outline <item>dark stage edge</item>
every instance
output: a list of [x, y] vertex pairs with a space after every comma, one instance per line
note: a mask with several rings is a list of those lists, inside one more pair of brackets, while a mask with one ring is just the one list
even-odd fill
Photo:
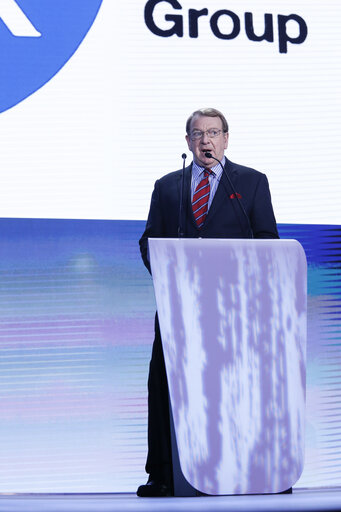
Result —
[[176, 498], [139, 498], [132, 494], [18, 494], [12, 495], [0, 494], [0, 512], [118, 512], [122, 511], [129, 512], [174, 512], [186, 511], [205, 512], [253, 512], [257, 511], [268, 512], [320, 511], [330, 511], [341, 510], [341, 488], [328, 489], [324, 488], [311, 490], [301, 489], [294, 490], [292, 495], [222, 496], [216, 497]]

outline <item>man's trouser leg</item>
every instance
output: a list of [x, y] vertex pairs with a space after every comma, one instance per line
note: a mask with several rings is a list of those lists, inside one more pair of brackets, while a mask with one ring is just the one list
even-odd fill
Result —
[[146, 472], [150, 474], [150, 479], [160, 481], [172, 489], [172, 466], [171, 447], [168, 386], [160, 332], [158, 317], [156, 313], [155, 322], [155, 336], [149, 370], [148, 387], [148, 453], [146, 465]]

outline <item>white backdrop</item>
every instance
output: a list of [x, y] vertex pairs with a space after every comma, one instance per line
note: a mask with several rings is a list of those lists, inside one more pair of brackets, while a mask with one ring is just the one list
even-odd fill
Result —
[[[230, 122], [230, 145], [227, 155], [233, 160], [265, 172], [269, 178], [277, 220], [283, 223], [339, 223], [341, 182], [340, 172], [341, 154], [338, 129], [341, 116], [340, 87], [341, 7], [337, 1], [269, 1], [181, 0], [181, 10], [176, 10], [166, 1], [158, 3], [154, 11], [154, 21], [161, 29], [172, 28], [173, 22], [164, 20], [165, 14], [183, 16], [184, 36], [160, 37], [150, 31], [143, 20], [146, 1], [119, 2], [104, 0], [92, 28], [76, 52], [56, 76], [30, 97], [2, 114], [0, 126], [1, 152], [0, 216], [6, 217], [82, 218], [93, 219], [146, 219], [153, 182], [158, 176], [181, 167], [181, 155], [186, 149], [184, 124], [189, 114], [199, 107], [212, 106], [222, 110]], [[300, 44], [289, 44], [287, 53], [279, 53], [277, 17], [294, 14], [304, 19], [308, 29], [307, 39]], [[219, 9], [229, 9], [241, 20], [240, 34], [234, 40], [217, 39], [210, 28], [209, 20]], [[264, 13], [273, 14], [274, 42], [253, 42], [245, 36], [244, 12], [252, 12], [256, 34], [264, 33]], [[188, 36], [188, 10], [206, 8], [209, 14], [198, 19], [198, 39]], [[290, 38], [298, 36], [298, 24], [292, 20], [286, 26]], [[221, 32], [231, 32], [231, 18], [221, 17]]]

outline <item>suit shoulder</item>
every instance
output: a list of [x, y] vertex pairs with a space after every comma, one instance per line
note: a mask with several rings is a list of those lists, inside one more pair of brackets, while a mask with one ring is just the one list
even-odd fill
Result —
[[263, 173], [255, 169], [235, 163], [229, 160], [228, 161], [228, 169], [230, 173], [232, 173], [236, 172], [239, 176], [247, 178], [253, 178], [260, 179], [261, 177], [265, 177], [267, 176]]

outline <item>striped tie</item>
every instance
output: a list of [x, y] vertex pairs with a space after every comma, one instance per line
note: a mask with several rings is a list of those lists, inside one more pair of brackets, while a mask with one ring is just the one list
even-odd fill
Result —
[[213, 172], [209, 169], [205, 169], [203, 178], [198, 185], [194, 193], [192, 202], [192, 206], [194, 217], [196, 221], [198, 228], [202, 227], [205, 221], [207, 215], [208, 209], [208, 204], [210, 192], [210, 186], [208, 176]]

